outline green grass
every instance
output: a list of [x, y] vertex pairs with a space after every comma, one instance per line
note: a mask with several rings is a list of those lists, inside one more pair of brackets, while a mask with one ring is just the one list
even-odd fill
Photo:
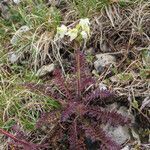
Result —
[[[0, 34], [1, 46], [3, 50], [4, 51], [8, 52], [8, 50], [15, 51], [22, 54], [25, 52], [29, 52], [32, 57], [32, 62], [36, 61], [36, 55], [38, 58], [40, 54], [41, 56], [43, 52], [37, 50], [40, 46], [36, 48], [35, 48], [37, 44], [38, 40], [40, 40], [41, 37], [44, 32], [51, 33], [51, 37], [53, 37], [54, 33], [55, 32], [58, 25], [60, 25], [61, 18], [60, 11], [54, 7], [47, 7], [43, 1], [38, 1], [32, 2], [34, 1], [26, 0], [28, 1], [24, 1], [18, 5], [10, 5], [8, 10], [10, 15], [9, 20], [2, 18], [0, 20]], [[10, 42], [13, 36], [17, 33], [18, 29], [23, 26], [28, 26], [30, 30], [22, 33], [13, 45], [10, 45]], [[7, 46], [8, 48], [8, 45], [11, 46], [10, 49], [5, 50]]]
[[71, 9], [73, 9], [79, 18], [84, 17], [90, 17], [94, 15], [95, 13], [99, 11], [110, 3], [110, 0], [68, 0], [69, 6], [70, 4]]
[[[5, 19], [0, 16], [0, 38], [1, 42], [0, 47], [0, 127], [9, 130], [14, 124], [18, 123], [26, 129], [33, 130], [36, 122], [39, 116], [42, 111], [48, 111], [52, 108], [58, 107], [58, 104], [52, 100], [44, 96], [39, 96], [19, 86], [20, 83], [28, 82], [32, 82], [36, 83], [41, 81], [36, 77], [31, 64], [35, 61], [35, 55], [36, 51], [33, 46], [40, 38], [44, 31], [51, 32], [55, 32], [58, 25], [60, 25], [61, 18], [60, 11], [54, 7], [47, 7], [43, 1], [44, 0], [37, 0], [33, 2], [32, 0], [26, 0], [18, 5], [9, 5], [8, 9], [9, 19]], [[28, 60], [21, 61], [21, 65], [20, 63], [13, 64], [9, 64], [8, 59], [8, 55], [6, 54], [10, 51], [14, 51], [18, 53], [23, 55], [25, 51], [33, 57]], [[22, 34], [17, 40], [16, 44], [12, 45], [10, 43], [11, 39], [20, 27], [26, 25], [31, 29], [29, 31]], [[10, 72], [9, 74], [8, 69]]]
[[0, 127], [7, 129], [7, 130], [15, 124], [18, 123], [26, 129], [31, 130], [33, 130], [36, 122], [39, 117], [40, 113], [43, 111], [48, 111], [52, 108], [54, 108], [58, 107], [58, 104], [52, 100], [44, 96], [40, 96], [33, 93], [18, 85], [21, 83], [28, 82], [32, 82], [36, 83], [41, 81], [39, 79], [35, 77], [34, 73], [31, 72], [24, 68], [17, 67], [17, 64], [15, 67], [11, 65], [11, 69], [14, 71], [10, 74], [6, 74], [8, 73], [1, 69], [0, 78]]

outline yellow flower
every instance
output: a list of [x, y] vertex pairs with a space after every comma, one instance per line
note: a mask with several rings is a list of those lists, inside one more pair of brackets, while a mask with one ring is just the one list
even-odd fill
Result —
[[66, 35], [68, 35], [70, 37], [70, 41], [74, 40], [78, 35], [78, 29], [74, 28], [73, 29], [69, 29], [69, 30]]
[[56, 40], [64, 38], [65, 34], [66, 35], [68, 29], [67, 28], [65, 25], [61, 25], [60, 27], [57, 27], [57, 32], [55, 37], [55, 41]]
[[86, 19], [80, 19], [79, 25], [81, 26], [82, 30], [83, 31], [87, 32], [87, 33], [90, 37], [90, 23], [88, 18], [84, 18]]

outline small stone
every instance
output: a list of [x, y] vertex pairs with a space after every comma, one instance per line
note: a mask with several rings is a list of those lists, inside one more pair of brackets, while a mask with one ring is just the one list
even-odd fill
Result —
[[94, 66], [98, 73], [102, 72], [106, 66], [113, 64], [117, 63], [116, 62], [116, 61], [115, 57], [109, 54], [97, 54], [96, 56], [97, 60], [94, 62]]
[[16, 52], [11, 52], [9, 53], [8, 54], [8, 61], [13, 64], [17, 62], [18, 62], [19, 58], [19, 57]]
[[107, 124], [104, 128], [105, 132], [106, 130], [109, 136], [110, 135], [114, 141], [115, 141], [119, 144], [121, 144], [119, 145], [123, 144], [130, 139], [130, 136], [128, 128], [129, 127], [123, 126], [114, 127], [109, 125], [107, 127]]
[[37, 71], [36, 76], [40, 76], [39, 77], [46, 75], [48, 73], [50, 73], [54, 71], [55, 67], [55, 65], [53, 63], [49, 65], [45, 65], [43, 66]]
[[[117, 142], [117, 143], [121, 145], [122, 143], [123, 145], [126, 141], [130, 140], [131, 136], [129, 132], [129, 127], [127, 126], [120, 126], [114, 127], [108, 124], [104, 126], [103, 127], [103, 128], [108, 134], [109, 135], [111, 136], [113, 140]], [[134, 118], [130, 117], [132, 116], [128, 114], [128, 109], [126, 107], [122, 106], [120, 107], [117, 103], [113, 103], [113, 104], [107, 106], [107, 109], [108, 111], [117, 110], [117, 112], [121, 114], [126, 117], [129, 117], [134, 120]]]
[[17, 30], [13, 36], [10, 41], [11, 44], [13, 45], [17, 44], [17, 43], [24, 33], [25, 33], [31, 29], [27, 26], [25, 25], [23, 26], [22, 26]]

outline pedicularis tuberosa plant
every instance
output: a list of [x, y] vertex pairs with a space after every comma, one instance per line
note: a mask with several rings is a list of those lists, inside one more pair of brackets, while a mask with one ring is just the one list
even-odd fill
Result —
[[[49, 138], [53, 138], [53, 136], [58, 135], [57, 139], [65, 141], [65, 148], [72, 150], [82, 150], [87, 149], [87, 138], [92, 143], [96, 143], [99, 149], [118, 150], [121, 148], [106, 132], [101, 126], [108, 123], [113, 126], [124, 125], [128, 125], [131, 123], [130, 119], [120, 114], [115, 111], [109, 111], [102, 107], [104, 103], [111, 102], [109, 101], [114, 101], [115, 95], [108, 90], [100, 90], [99, 85], [98, 87], [96, 80], [92, 76], [89, 69], [83, 53], [78, 50], [75, 55], [75, 63], [72, 73], [68, 79], [64, 77], [60, 70], [55, 70], [54, 75], [54, 79], [52, 85], [37, 84], [29, 83], [24, 84], [26, 87], [33, 91], [39, 91], [53, 99], [59, 102], [62, 106], [60, 114], [59, 121], [57, 129]], [[48, 123], [54, 115], [54, 112], [49, 112], [40, 118], [38, 124]]]
[[22, 85], [34, 92], [40, 92], [61, 104], [61, 109], [57, 111], [52, 111], [48, 113], [43, 114], [37, 123], [37, 127], [40, 128], [44, 125], [47, 126], [53, 126], [50, 131], [46, 131], [47, 135], [47, 139], [43, 140], [42, 144], [39, 145], [28, 142], [25, 138], [19, 136], [15, 136], [1, 129], [0, 128], [0, 132], [10, 138], [14, 141], [11, 145], [22, 147], [26, 150], [34, 149], [34, 150], [42, 148], [46, 145], [47, 149], [55, 149], [56, 146], [58, 148], [56, 149], [84, 150], [88, 149], [88, 144], [95, 145], [97, 149], [120, 150], [121, 146], [116, 143], [106, 132], [102, 127], [103, 124], [109, 124], [113, 126], [124, 125], [128, 125], [132, 122], [130, 119], [120, 114], [113, 110], [109, 112], [103, 105], [107, 103], [113, 102], [116, 96], [108, 90], [100, 90], [98, 84], [94, 78], [91, 74], [86, 61], [83, 53], [78, 50], [75, 55], [75, 59], [74, 66], [71, 70], [73, 71], [68, 78], [63, 76], [63, 75], [59, 69], [55, 70], [54, 74], [54, 78], [51, 84], [46, 84], [26, 83]]

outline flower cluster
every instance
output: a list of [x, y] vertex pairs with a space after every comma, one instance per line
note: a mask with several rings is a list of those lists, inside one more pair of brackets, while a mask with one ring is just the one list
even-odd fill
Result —
[[55, 36], [55, 40], [62, 39], [63, 39], [65, 35], [70, 37], [70, 41], [72, 41], [78, 37], [79, 36], [81, 36], [83, 40], [84, 38], [85, 40], [89, 38], [87, 37], [90, 37], [90, 23], [88, 18], [84, 18], [86, 19], [80, 19], [79, 23], [73, 28], [67, 28], [67, 26], [63, 25], [62, 25], [59, 27], [57, 27], [57, 32]]

